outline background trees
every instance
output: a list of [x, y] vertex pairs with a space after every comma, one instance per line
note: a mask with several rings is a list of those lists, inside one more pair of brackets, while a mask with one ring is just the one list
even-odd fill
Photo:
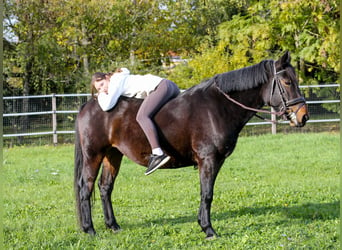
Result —
[[[109, 71], [120, 66], [129, 67], [132, 72], [142, 74], [150, 72], [170, 78], [183, 88], [189, 87], [214, 74], [246, 66], [268, 58], [276, 58], [285, 50], [290, 50], [301, 81], [307, 84], [337, 81], [339, 72], [339, 5], [337, 1], [329, 0], [262, 1], [212, 0], [183, 0], [179, 1], [169, 0], [109, 0], [105, 1], [87, 0], [5, 0], [5, 15], [4, 68], [5, 78], [4, 95], [27, 95], [31, 94], [88, 92], [89, 76], [96, 71]], [[188, 63], [170, 70], [162, 67], [162, 63], [168, 63], [170, 50], [186, 59]]]

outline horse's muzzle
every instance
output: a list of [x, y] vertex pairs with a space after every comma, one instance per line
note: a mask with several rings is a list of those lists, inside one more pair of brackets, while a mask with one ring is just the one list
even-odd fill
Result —
[[286, 116], [287, 118], [290, 122], [290, 126], [297, 127], [303, 127], [309, 119], [308, 109], [306, 103], [302, 102], [304, 103], [299, 103], [288, 108], [286, 112]]

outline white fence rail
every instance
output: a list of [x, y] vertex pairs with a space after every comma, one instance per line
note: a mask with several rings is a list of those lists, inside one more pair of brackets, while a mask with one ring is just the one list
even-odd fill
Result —
[[[21, 96], [3, 97], [4, 103], [3, 125], [4, 131], [4, 141], [8, 138], [18, 138], [34, 136], [52, 136], [52, 140], [53, 144], [57, 144], [58, 140], [58, 135], [74, 134], [74, 122], [80, 106], [90, 98], [90, 94], [53, 94], [49, 95], [29, 96]], [[339, 94], [336, 89], [341, 86], [338, 84], [326, 84], [324, 85], [306, 85], [300, 87], [306, 98], [309, 108], [309, 112], [313, 114], [307, 124], [330, 123], [340, 123], [339, 109], [340, 105]], [[274, 134], [277, 130], [277, 125], [271, 122], [267, 122], [253, 118], [246, 126], [268, 126]], [[317, 97], [317, 89], [324, 89], [329, 89], [324, 97]], [[280, 125], [289, 123], [286, 121], [279, 121]], [[268, 119], [275, 119], [275, 117], [268, 117]]]

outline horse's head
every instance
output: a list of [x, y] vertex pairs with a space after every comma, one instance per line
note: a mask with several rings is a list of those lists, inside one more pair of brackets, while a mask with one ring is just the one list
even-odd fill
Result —
[[264, 93], [264, 98], [267, 104], [273, 107], [276, 111], [280, 111], [284, 112], [284, 117], [290, 121], [290, 125], [293, 126], [300, 127], [304, 126], [306, 122], [309, 118], [308, 109], [304, 98], [301, 94], [298, 86], [298, 82], [295, 71], [290, 62], [291, 60], [289, 52], [286, 52], [281, 58], [273, 63], [273, 75]]

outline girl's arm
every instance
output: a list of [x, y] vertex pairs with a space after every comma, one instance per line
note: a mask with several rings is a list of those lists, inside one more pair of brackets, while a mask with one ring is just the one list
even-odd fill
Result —
[[103, 111], [107, 111], [113, 108], [117, 102], [120, 96], [123, 92], [123, 82], [118, 75], [116, 78], [115, 74], [111, 77], [108, 89], [108, 94], [103, 92], [98, 94], [98, 102], [100, 106]]
[[107, 94], [103, 92], [101, 93], [99, 93], [97, 98], [100, 106], [103, 111], [107, 111], [114, 107], [117, 101], [120, 96], [120, 94], [118, 94], [114, 93], [114, 95], [110, 95], [110, 93]]
[[98, 102], [100, 106], [103, 111], [107, 111], [113, 108], [117, 102], [120, 96], [124, 91], [123, 85], [125, 76], [129, 75], [130, 71], [126, 68], [122, 68], [121, 67], [120, 72], [115, 73], [111, 76], [110, 81], [108, 88], [108, 94], [103, 92], [98, 94]]

